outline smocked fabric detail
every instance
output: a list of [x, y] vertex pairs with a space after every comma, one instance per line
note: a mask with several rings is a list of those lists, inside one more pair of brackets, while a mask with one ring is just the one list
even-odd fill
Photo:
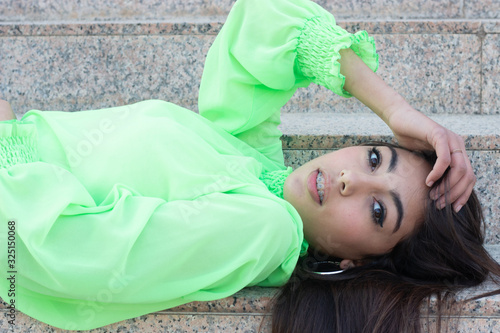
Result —
[[38, 155], [34, 140], [30, 137], [9, 137], [5, 138], [0, 138], [0, 168], [6, 168], [17, 164], [34, 162], [38, 160]]
[[284, 183], [287, 177], [292, 173], [293, 169], [289, 167], [285, 170], [281, 170], [263, 173], [259, 178], [273, 194], [282, 199], [283, 199], [283, 191]]
[[7, 168], [14, 165], [19, 164], [34, 162], [39, 160], [38, 147], [37, 149], [36, 129], [34, 125], [13, 119], [13, 120], [4, 121], [0, 122], [0, 168]]
[[313, 17], [307, 21], [303, 28], [299, 37], [296, 50], [297, 54], [296, 62], [303, 75], [315, 83], [324, 86], [340, 96], [347, 97], [353, 96], [343, 89], [345, 82], [345, 78], [340, 72], [340, 63], [336, 60], [340, 59], [339, 51], [342, 49], [351, 48], [365, 63], [371, 70], [376, 71], [378, 68], [378, 56], [376, 52], [374, 39], [368, 35], [367, 31], [362, 31], [352, 34], [321, 17]]

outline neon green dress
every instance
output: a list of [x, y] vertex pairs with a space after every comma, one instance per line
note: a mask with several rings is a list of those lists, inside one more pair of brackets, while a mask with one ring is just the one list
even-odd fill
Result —
[[[306, 1], [243, 0], [236, 3], [207, 57], [199, 98], [200, 115], [164, 101], [146, 101], [128, 106], [75, 113], [29, 111], [22, 119], [0, 123], [0, 272], [15, 279], [14, 297], [10, 280], [0, 278], [0, 295], [7, 303], [13, 298], [17, 309], [43, 322], [65, 329], [90, 329], [189, 302], [211, 300], [226, 297], [247, 286], [281, 286], [290, 277], [299, 256], [307, 247], [298, 213], [281, 195], [284, 180], [291, 170], [285, 167], [278, 128], [280, 109], [297, 89], [313, 82], [324, 85], [340, 95], [349, 96], [342, 88], [344, 79], [339, 73], [339, 49], [351, 47], [374, 71], [378, 65], [373, 40], [364, 32], [350, 34], [336, 26], [333, 16], [314, 3]], [[8, 262], [7, 241], [15, 239], [15, 262]]]

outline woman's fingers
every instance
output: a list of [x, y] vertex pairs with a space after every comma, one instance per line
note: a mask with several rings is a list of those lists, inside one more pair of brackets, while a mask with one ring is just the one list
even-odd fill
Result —
[[469, 198], [473, 190], [473, 189], [475, 182], [470, 184], [469, 185], [469, 186], [463, 194], [453, 203], [453, 207], [454, 211], [458, 213], [463, 206], [465, 205]]
[[431, 187], [437, 180], [441, 178], [447, 169], [450, 165], [451, 161], [451, 157], [449, 153], [449, 144], [447, 135], [446, 130], [440, 130], [436, 131], [431, 140], [428, 140], [433, 147], [437, 155], [437, 159], [433, 167], [426, 180], [427, 186]]
[[[466, 174], [467, 170], [466, 166], [464, 162], [464, 158], [463, 154], [459, 153], [451, 153], [451, 159], [450, 170], [446, 177], [445, 181], [440, 184], [437, 188], [433, 189], [431, 194], [431, 198], [436, 199], [438, 208], [442, 208], [446, 205], [445, 199], [452, 203], [462, 195], [467, 190], [469, 186], [469, 182], [464, 177]], [[444, 193], [448, 188], [448, 194]]]
[[453, 209], [457, 212], [463, 207], [469, 198], [473, 190], [474, 182], [464, 181], [460, 181], [454, 188], [450, 189], [447, 199], [445, 194], [443, 194], [436, 200], [436, 204], [439, 209], [445, 208], [448, 199], [452, 203]]
[[[443, 208], [448, 200], [448, 204], [453, 204], [453, 210], [458, 211], [466, 203], [471, 193], [476, 180], [470, 161], [466, 154], [464, 142], [460, 137], [452, 132], [448, 131], [448, 146], [447, 158], [443, 158], [439, 166], [441, 168], [445, 167], [446, 161], [450, 161], [446, 169], [449, 165], [450, 169], [446, 177], [445, 181], [436, 188], [431, 191], [431, 198], [436, 200], [436, 204], [438, 208]], [[438, 153], [438, 162], [440, 157]], [[448, 193], [445, 192], [448, 187]]]

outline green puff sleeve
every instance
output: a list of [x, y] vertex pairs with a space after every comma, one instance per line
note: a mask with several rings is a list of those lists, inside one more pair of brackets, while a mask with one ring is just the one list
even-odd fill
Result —
[[277, 128], [280, 122], [280, 109], [292, 96], [297, 88], [307, 86], [312, 82], [322, 85], [345, 98], [351, 95], [343, 89], [345, 78], [340, 74], [339, 49], [350, 48], [374, 71], [378, 68], [378, 60], [373, 39], [364, 31], [352, 34], [337, 26], [334, 17], [317, 4], [304, 0], [241, 0], [236, 2], [225, 24], [208, 53], [200, 88], [199, 103], [200, 114], [217, 124], [233, 135], [248, 143], [275, 162], [283, 164], [280, 137], [282, 133]]

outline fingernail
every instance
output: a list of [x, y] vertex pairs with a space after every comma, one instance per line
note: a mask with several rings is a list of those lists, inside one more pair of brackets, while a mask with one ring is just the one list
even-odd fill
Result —
[[439, 196], [438, 195], [437, 191], [433, 190], [432, 192], [431, 190], [430, 197], [433, 200], [437, 200]]
[[433, 181], [429, 181], [427, 184], [428, 187], [430, 187], [435, 183]]
[[446, 203], [444, 202], [440, 202], [438, 206], [439, 206], [439, 209], [443, 209], [446, 205]]
[[463, 206], [462, 205], [458, 205], [455, 209], [455, 212], [458, 213], [461, 209]]

